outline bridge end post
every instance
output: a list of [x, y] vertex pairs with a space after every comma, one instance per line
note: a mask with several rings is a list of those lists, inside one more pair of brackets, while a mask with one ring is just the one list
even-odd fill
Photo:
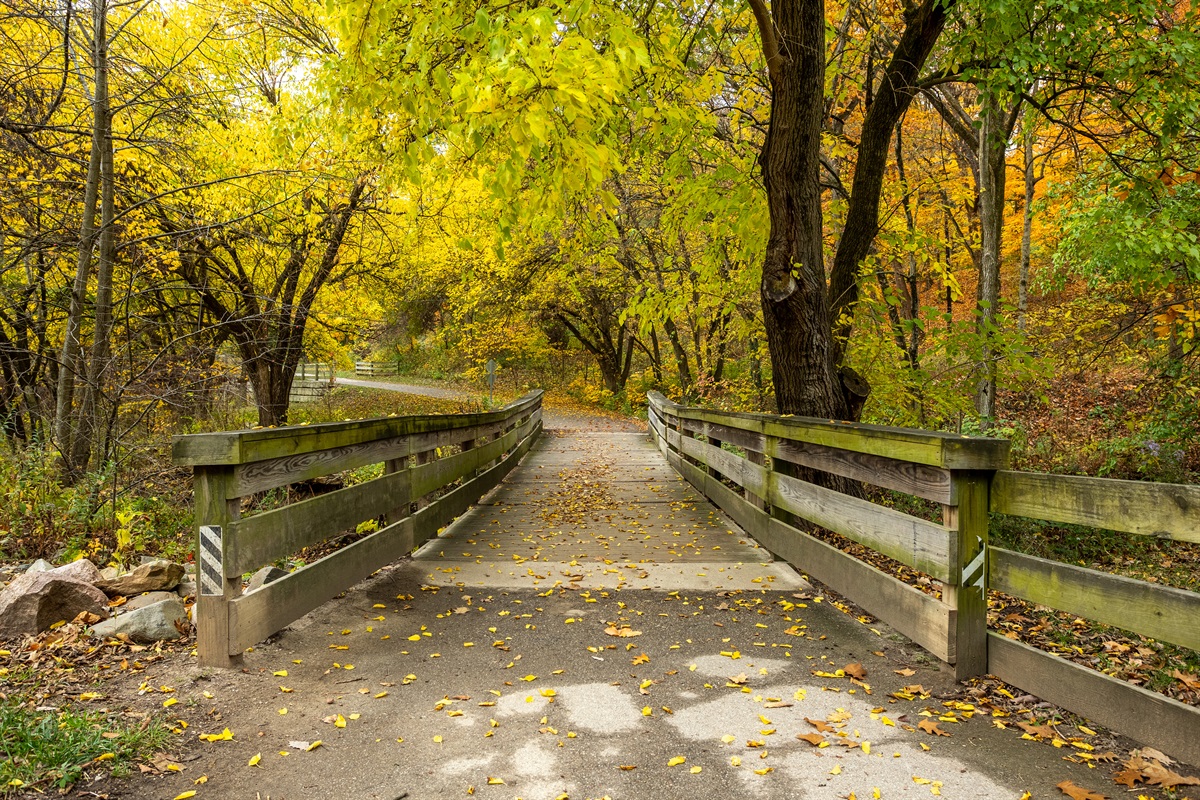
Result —
[[234, 469], [227, 466], [198, 466], [194, 467], [193, 480], [197, 537], [195, 561], [197, 568], [197, 600], [194, 610], [194, 623], [197, 629], [197, 653], [200, 667], [237, 668], [242, 664], [241, 652], [233, 653], [235, 624], [231, 618], [233, 608], [231, 601], [241, 593], [241, 575], [226, 576], [228, 544], [223, 534], [227, 524], [239, 517], [241, 500], [234, 488]]
[[975, 470], [952, 470], [952, 493], [956, 505], [943, 505], [943, 522], [957, 540], [952, 542], [954, 584], [948, 582], [943, 586], [942, 601], [952, 609], [949, 632], [955, 679], [961, 681], [986, 674], [988, 667], [987, 644], [987, 551], [989, 520], [988, 512], [990, 472]]

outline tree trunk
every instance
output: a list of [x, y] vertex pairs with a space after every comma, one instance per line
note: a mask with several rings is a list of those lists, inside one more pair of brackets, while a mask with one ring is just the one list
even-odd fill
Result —
[[76, 268], [58, 367], [54, 437], [67, 476], [77, 476], [78, 472], [74, 463], [75, 438], [76, 434], [74, 402], [76, 376], [81, 373], [81, 335], [92, 256], [97, 237], [96, 215], [100, 190], [100, 181], [103, 153], [104, 127], [108, 112], [107, 81], [107, 5], [106, 0], [93, 0], [93, 64], [95, 84], [92, 106], [93, 116], [92, 142], [85, 187]]
[[858, 298], [858, 271], [877, 236], [879, 201], [893, 131], [915, 95], [919, 73], [942, 32], [954, 0], [929, 0], [905, 12], [905, 28], [888, 63], [879, 76], [868, 74], [867, 96], [872, 96], [862, 127], [845, 222], [826, 286], [820, 178], [821, 133], [824, 121], [825, 17], [823, 0], [777, 0], [773, 17], [763, 0], [750, 0], [766, 52], [772, 90], [771, 114], [760, 160], [770, 220], [760, 293], [778, 403], [781, 412], [851, 420], [858, 418], [870, 387], [843, 363]]
[[1024, 163], [1024, 200], [1022, 238], [1020, 256], [1020, 271], [1018, 289], [1018, 328], [1021, 332], [1025, 331], [1028, 306], [1028, 289], [1031, 254], [1031, 242], [1033, 215], [1033, 205], [1037, 180], [1034, 169], [1034, 144], [1033, 113], [1027, 113], [1022, 132]]
[[771, 77], [772, 101], [767, 135], [759, 159], [767, 200], [770, 224], [760, 289], [764, 325], [772, 364], [778, 412], [846, 420], [849, 410], [843, 394], [838, 390], [825, 277], [819, 155], [824, 117], [825, 29], [823, 0], [785, 0], [775, 5], [774, 23], [780, 42]]
[[988, 91], [982, 98], [981, 125], [979, 140], [980, 152], [979, 217], [981, 234], [977, 330], [982, 339], [981, 374], [977, 398], [977, 410], [981, 418], [981, 428], [986, 432], [992, 425], [996, 411], [996, 358], [993, 345], [998, 321], [1001, 251], [1004, 216], [1007, 131], [1003, 119], [1005, 115], [995, 94]]

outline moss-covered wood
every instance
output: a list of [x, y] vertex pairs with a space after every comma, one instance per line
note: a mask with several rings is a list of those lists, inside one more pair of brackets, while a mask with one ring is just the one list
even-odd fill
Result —
[[989, 672], [1007, 683], [1143, 743], [1153, 746], [1182, 761], [1194, 764], [1200, 763], [1200, 710], [1169, 698], [994, 633], [989, 633], [988, 652]]
[[496, 411], [476, 414], [422, 415], [230, 432], [199, 434], [177, 437], [173, 441], [173, 461], [178, 465], [214, 465], [243, 464], [270, 459], [329, 450], [435, 431], [475, 427], [505, 420], [540, 406], [542, 391], [538, 390]]
[[724, 412], [686, 407], [673, 403], [655, 391], [647, 396], [652, 406], [681, 419], [712, 423], [787, 440], [810, 443], [832, 448], [949, 469], [970, 469], [993, 470], [1006, 468], [1008, 462], [1009, 444], [1006, 440], [809, 418]]
[[1195, 650], [1200, 650], [1200, 594], [993, 547], [990, 551], [990, 587], [1000, 592]]
[[1084, 525], [1111, 530], [1200, 543], [1200, 486], [1158, 483], [1051, 474], [1002, 471], [995, 475], [991, 488], [991, 511], [1061, 523]]

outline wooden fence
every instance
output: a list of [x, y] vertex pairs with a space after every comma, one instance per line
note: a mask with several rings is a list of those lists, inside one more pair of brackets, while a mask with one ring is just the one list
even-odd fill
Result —
[[[430, 538], [504, 478], [541, 434], [541, 392], [537, 391], [492, 413], [415, 416], [178, 437], [174, 442], [173, 461], [193, 468], [200, 590], [196, 609], [199, 660], [205, 666], [233, 666], [247, 647], [266, 638]], [[381, 477], [247, 517], [242, 517], [243, 498], [295, 483], [373, 464], [384, 464]], [[244, 574], [372, 522], [383, 522], [378, 530], [255, 591], [242, 594]]]
[[328, 363], [316, 362], [302, 362], [297, 365], [295, 379], [319, 381], [331, 382], [335, 376], [333, 365]]
[[[727, 413], [679, 406], [652, 392], [649, 397], [649, 421], [656, 443], [680, 473], [769, 550], [882, 619], [950, 665], [959, 679], [989, 673], [1029, 692], [1193, 763], [1200, 763], [1200, 710], [987, 630], [986, 597], [990, 589], [1193, 649], [1200, 649], [1200, 595], [1014, 552], [988, 544], [989, 512], [1200, 542], [1200, 487], [1023, 473], [1007, 470], [1008, 444], [1003, 440], [792, 417]], [[800, 480], [796, 467], [816, 469], [941, 503], [942, 523], [934, 523]], [[793, 516], [840, 534], [941, 581], [940, 600], [790, 525]]]
[[394, 363], [384, 363], [364, 361], [358, 361], [355, 365], [355, 373], [359, 376], [388, 376], [397, 374], [397, 365]]

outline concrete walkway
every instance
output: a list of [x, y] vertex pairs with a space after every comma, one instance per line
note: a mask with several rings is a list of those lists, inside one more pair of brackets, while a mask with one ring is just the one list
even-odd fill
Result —
[[670, 466], [644, 433], [602, 433], [550, 429], [516, 472], [481, 503], [415, 555], [414, 567], [430, 566], [423, 579], [432, 584], [469, 587], [566, 589], [747, 590], [766, 588], [795, 592], [808, 586], [792, 568], [777, 562], [690, 487]]

